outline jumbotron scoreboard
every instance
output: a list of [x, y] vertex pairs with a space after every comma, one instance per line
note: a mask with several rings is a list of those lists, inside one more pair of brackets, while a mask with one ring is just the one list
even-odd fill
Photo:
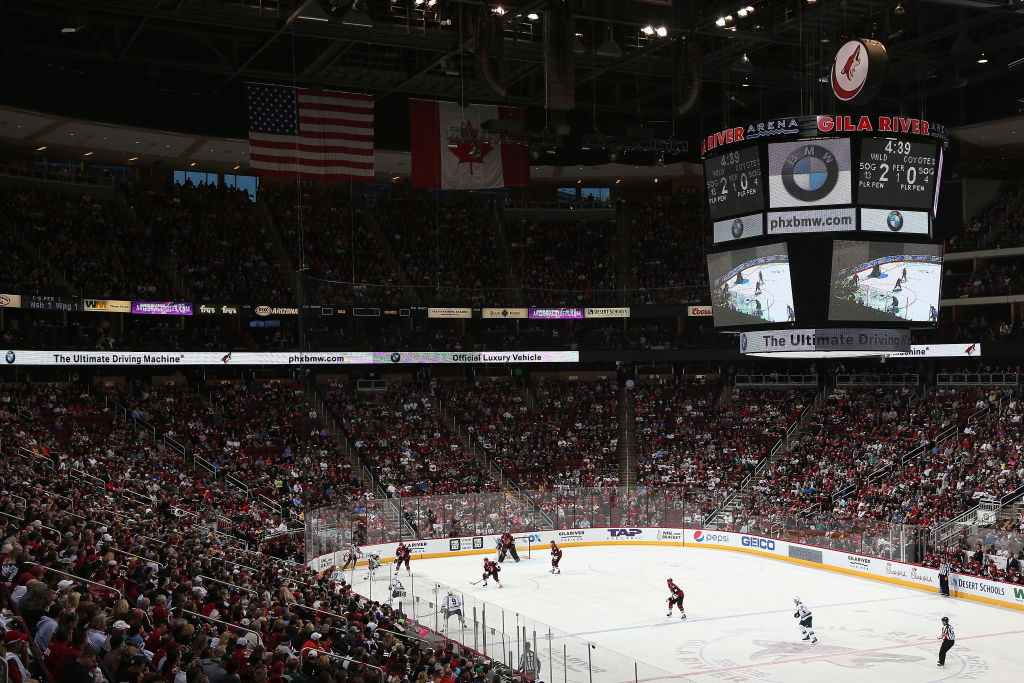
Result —
[[[801, 338], [814, 337], [819, 328], [869, 324], [876, 330], [904, 330], [937, 324], [943, 249], [932, 240], [932, 222], [937, 213], [944, 152], [948, 142], [943, 126], [919, 119], [896, 117], [813, 116], [784, 118], [721, 130], [702, 139], [706, 193], [714, 247], [707, 259], [715, 326], [737, 331], [807, 328]], [[887, 331], [872, 338], [891, 337]]]

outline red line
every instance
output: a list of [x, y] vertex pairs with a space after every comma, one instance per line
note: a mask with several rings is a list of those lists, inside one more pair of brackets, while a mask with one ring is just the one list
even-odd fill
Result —
[[[638, 679], [642, 682], [668, 680], [689, 676], [708, 675], [724, 672], [748, 669], [754, 669], [769, 666], [792, 663], [825, 660], [835, 657], [845, 657], [851, 655], [930, 645], [937, 645], [937, 640], [923, 641], [836, 653], [786, 659], [726, 667], [685, 672], [674, 675]], [[1004, 636], [1024, 633], [1024, 629], [1004, 632], [956, 638], [956, 642], [967, 640]], [[629, 683], [628, 680], [621, 683]]]

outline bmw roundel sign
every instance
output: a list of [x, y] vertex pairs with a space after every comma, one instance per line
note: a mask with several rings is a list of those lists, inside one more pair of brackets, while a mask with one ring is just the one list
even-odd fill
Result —
[[866, 39], [856, 39], [846, 42], [837, 52], [831, 71], [831, 83], [834, 94], [840, 101], [858, 104], [865, 104], [875, 97], [885, 80], [888, 62], [887, 52], [883, 44], [877, 41]]

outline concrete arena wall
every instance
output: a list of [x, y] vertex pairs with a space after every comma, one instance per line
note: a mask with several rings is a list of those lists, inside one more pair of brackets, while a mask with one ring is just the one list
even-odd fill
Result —
[[[587, 528], [515, 533], [516, 538], [528, 536], [535, 550], [542, 553], [552, 540], [565, 547], [638, 545], [703, 547], [748, 553], [810, 567], [832, 571], [921, 590], [938, 592], [938, 574], [936, 569], [887, 559], [732, 531], [676, 528]], [[1024, 611], [1024, 586], [989, 580], [985, 578], [952, 574], [950, 580], [951, 594], [955, 597]], [[496, 541], [500, 534], [406, 541], [414, 560], [463, 555], [496, 555]], [[317, 572], [343, 564], [344, 551], [337, 551], [309, 560], [306, 565]], [[398, 542], [361, 546], [362, 552], [379, 552], [382, 563], [393, 561]]]

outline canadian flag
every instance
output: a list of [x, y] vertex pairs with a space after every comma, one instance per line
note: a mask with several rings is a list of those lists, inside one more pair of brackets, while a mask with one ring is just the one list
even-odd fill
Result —
[[489, 137], [481, 125], [492, 120], [525, 121], [525, 109], [490, 105], [471, 105], [464, 107], [456, 103], [410, 99], [410, 122], [413, 186], [426, 188], [469, 190], [529, 185], [529, 158], [527, 145], [497, 142]]

